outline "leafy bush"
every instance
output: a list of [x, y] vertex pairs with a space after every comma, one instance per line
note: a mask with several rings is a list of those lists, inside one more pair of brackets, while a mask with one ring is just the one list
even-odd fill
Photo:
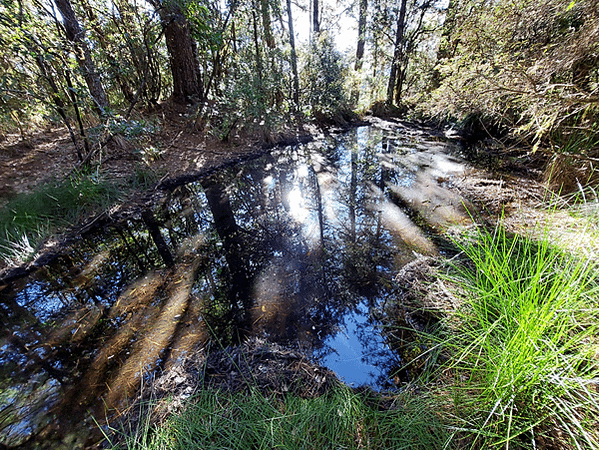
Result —
[[495, 2], [469, 2], [467, 8], [458, 9], [454, 4], [453, 18], [445, 30], [441, 58], [436, 68], [440, 85], [422, 106], [422, 110], [443, 119], [451, 118], [459, 121], [472, 114], [486, 118], [487, 124], [509, 129], [513, 138], [522, 140], [536, 149], [562, 152], [569, 142], [576, 144], [574, 151], [585, 137], [594, 135], [598, 114], [596, 95], [599, 64], [597, 57], [599, 25], [599, 8], [596, 1], [553, 0], [542, 3], [534, 0], [501, 1]]
[[345, 89], [346, 68], [343, 62], [342, 56], [335, 47], [333, 41], [327, 33], [322, 32], [317, 40], [311, 42], [305, 55], [301, 77], [302, 89], [305, 93], [304, 104], [309, 105], [307, 113], [320, 120], [326, 120], [342, 124], [352, 117], [351, 110]]

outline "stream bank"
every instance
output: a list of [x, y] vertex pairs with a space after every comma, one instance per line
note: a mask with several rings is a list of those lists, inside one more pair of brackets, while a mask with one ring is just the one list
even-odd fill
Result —
[[[324, 374], [333, 369], [347, 382], [379, 389], [393, 389], [405, 382], [400, 357], [379, 337], [377, 319], [387, 302], [400, 296], [393, 278], [398, 271], [420, 255], [450, 255], [452, 246], [444, 236], [453, 226], [471, 226], [469, 211], [483, 202], [461, 193], [478, 189], [487, 192], [494, 208], [508, 209], [523, 198], [519, 190], [535, 197], [535, 182], [513, 179], [497, 180], [467, 165], [442, 137], [395, 122], [379, 122], [375, 128], [360, 128], [321, 142], [276, 150], [257, 160], [226, 168], [196, 182], [168, 189], [136, 218], [134, 214], [76, 243], [38, 278], [10, 287], [13, 294], [2, 291], [7, 317], [16, 328], [3, 356], [15, 376], [20, 359], [27, 361], [29, 373], [36, 373], [38, 386], [31, 386], [31, 395], [46, 399], [61, 421], [57, 397], [67, 398], [64, 408], [86, 410], [100, 397], [118, 413], [127, 409], [122, 400], [159, 373], [169, 373], [191, 354], [202, 354], [209, 343], [229, 349], [236, 339], [246, 336], [285, 346], [280, 351], [265, 350], [262, 343], [258, 354], [277, 355], [289, 364], [284, 373], [314, 372], [304, 384], [317, 386], [335, 378]], [[39, 411], [33, 411], [32, 434], [54, 443], [74, 436], [49, 425], [42, 400]], [[236, 371], [222, 362], [204, 366], [224, 380]], [[330, 369], [293, 363], [316, 358]], [[260, 368], [265, 359], [250, 357]], [[338, 361], [351, 363], [345, 373]], [[350, 379], [354, 373], [364, 373], [366, 378]], [[29, 335], [21, 325], [33, 323]]]

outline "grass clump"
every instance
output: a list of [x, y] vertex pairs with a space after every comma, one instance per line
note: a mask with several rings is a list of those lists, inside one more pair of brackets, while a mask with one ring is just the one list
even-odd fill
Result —
[[147, 427], [140, 433], [129, 435], [129, 439], [120, 446], [112, 448], [135, 450], [165, 449], [271, 449], [275, 448], [304, 449], [442, 449], [449, 439], [449, 434], [443, 426], [429, 398], [398, 397], [391, 408], [383, 408], [370, 396], [360, 394], [345, 386], [338, 386], [325, 395], [319, 397], [306, 399], [293, 395], [278, 397], [274, 395], [267, 396], [254, 389], [249, 395], [222, 391], [202, 390], [190, 401], [186, 410], [181, 414], [170, 418], [166, 423], [151, 429]]
[[20, 194], [7, 203], [0, 211], [0, 256], [8, 263], [25, 261], [35, 250], [36, 246], [51, 233], [59, 228], [74, 225], [86, 216], [107, 209], [119, 199], [121, 191], [119, 186], [96, 176], [83, 174], [78, 174], [61, 181], [52, 181], [40, 187], [32, 193]]
[[458, 244], [467, 258], [466, 264], [456, 264], [453, 280], [461, 287], [465, 297], [464, 305], [452, 320], [453, 328], [445, 342], [453, 358], [448, 372], [455, 375], [455, 401], [459, 414], [458, 429], [468, 434], [471, 448], [576, 448], [599, 448], [598, 342], [597, 264], [573, 257], [550, 244], [546, 236], [539, 241], [508, 235], [500, 224], [492, 231], [478, 231], [475, 239]]

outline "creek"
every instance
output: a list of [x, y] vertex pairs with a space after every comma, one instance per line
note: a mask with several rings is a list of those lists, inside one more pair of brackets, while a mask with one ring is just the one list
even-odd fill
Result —
[[303, 350], [350, 385], [367, 385], [377, 390], [395, 389], [401, 378], [401, 358], [390, 344], [379, 320], [387, 302], [397, 301], [398, 291], [393, 276], [417, 255], [438, 255], [444, 252], [443, 232], [450, 225], [469, 222], [463, 199], [448, 188], [453, 178], [463, 176], [470, 170], [458, 155], [458, 146], [421, 128], [383, 121], [377, 126], [364, 126], [311, 143], [277, 149], [257, 159], [221, 171], [199, 181], [174, 188], [143, 213], [78, 240], [50, 264], [0, 290], [0, 315], [3, 327], [0, 342], [0, 444], [10, 447], [38, 445], [42, 448], [83, 448], [93, 442], [94, 417], [105, 417], [105, 408], [116, 412], [126, 408], [127, 400], [156, 370], [167, 369], [191, 353], [203, 351], [209, 341], [225, 346], [251, 335]]

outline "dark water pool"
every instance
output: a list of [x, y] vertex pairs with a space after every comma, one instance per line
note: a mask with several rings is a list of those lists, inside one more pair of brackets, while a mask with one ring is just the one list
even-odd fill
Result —
[[314, 143], [277, 150], [259, 159], [223, 171], [200, 181], [173, 189], [141, 215], [80, 240], [52, 264], [0, 291], [0, 314], [3, 326], [0, 338], [0, 443], [9, 446], [40, 444], [44, 448], [82, 448], [100, 437], [89, 433], [94, 424], [90, 416], [104, 417], [105, 406], [116, 412], [126, 408], [127, 400], [153, 371], [171, 366], [191, 352], [200, 352], [210, 340], [226, 345], [246, 336], [256, 335], [305, 350], [351, 385], [369, 385], [375, 389], [394, 389], [402, 360], [388, 346], [378, 320], [386, 303], [398, 298], [393, 276], [418, 254], [439, 254], [438, 236], [448, 225], [467, 221], [462, 200], [446, 188], [454, 177], [465, 175], [465, 166], [455, 155], [452, 145], [426, 132], [392, 123], [378, 127], [363, 127]]

